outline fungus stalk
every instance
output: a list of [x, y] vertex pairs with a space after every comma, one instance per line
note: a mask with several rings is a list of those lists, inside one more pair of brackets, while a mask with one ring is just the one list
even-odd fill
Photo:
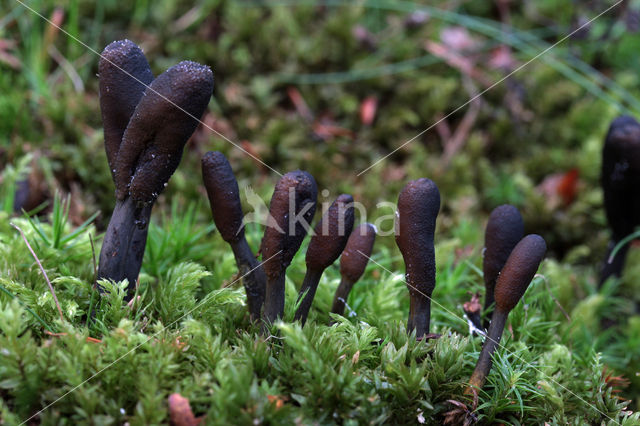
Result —
[[252, 321], [259, 320], [265, 295], [266, 277], [264, 271], [254, 255], [245, 237], [242, 208], [239, 193], [239, 188], [231, 167], [225, 156], [219, 152], [207, 152], [202, 160], [202, 167], [203, 179], [207, 192], [214, 221], [222, 237], [231, 247], [246, 291], [248, 308]]
[[354, 229], [349, 238], [340, 259], [340, 264], [341, 280], [335, 294], [331, 311], [336, 314], [343, 315], [346, 303], [350, 292], [354, 285], [360, 278], [364, 272], [373, 248], [376, 234], [376, 229], [371, 223], [364, 223]]
[[315, 214], [317, 195], [317, 189], [315, 181], [309, 173], [300, 171], [286, 173], [278, 182], [270, 203], [268, 223], [262, 241], [260, 251], [262, 255], [263, 265], [267, 280], [263, 316], [268, 323], [272, 323], [278, 318], [282, 318], [284, 313], [285, 291], [285, 273], [308, 231], [310, 222]]
[[116, 281], [128, 280], [127, 299], [132, 296], [142, 262], [152, 206], [180, 162], [184, 145], [197, 127], [199, 119], [208, 105], [213, 89], [213, 77], [210, 68], [191, 62], [182, 62], [170, 68], [154, 80], [143, 52], [133, 43], [127, 40], [110, 43], [103, 52], [99, 63], [100, 83], [100, 102], [103, 117], [106, 153], [116, 188], [116, 204], [106, 232], [100, 255], [98, 278]]
[[353, 198], [349, 195], [343, 193], [334, 201], [315, 228], [306, 253], [306, 262], [307, 270], [298, 297], [300, 304], [295, 314], [294, 320], [300, 320], [303, 326], [308, 316], [319, 282], [324, 271], [329, 266], [340, 256], [346, 245], [353, 228], [354, 218]]
[[410, 298], [410, 308], [407, 329], [409, 333], [416, 329], [416, 337], [420, 339], [429, 334], [431, 296], [435, 286], [435, 263], [434, 236], [436, 221], [440, 206], [440, 193], [435, 183], [427, 178], [423, 178], [409, 182], [399, 195], [398, 204], [396, 230], [396, 242], [404, 259], [406, 270], [405, 276]]
[[492, 365], [492, 356], [499, 344], [509, 314], [521, 299], [534, 276], [546, 252], [546, 245], [544, 239], [538, 235], [532, 234], [523, 238], [512, 251], [497, 279], [494, 293], [495, 299], [495, 308], [487, 335], [474, 371], [470, 379], [468, 388], [464, 392], [468, 395], [477, 395], [477, 391], [483, 387]]
[[516, 207], [507, 204], [495, 208], [491, 213], [485, 231], [485, 247], [483, 257], [483, 274], [485, 286], [485, 295], [484, 312], [485, 316], [484, 329], [488, 328], [494, 301], [494, 294], [495, 284], [499, 274], [506, 262], [513, 249], [523, 237], [524, 233], [524, 225], [522, 217], [520, 213]]

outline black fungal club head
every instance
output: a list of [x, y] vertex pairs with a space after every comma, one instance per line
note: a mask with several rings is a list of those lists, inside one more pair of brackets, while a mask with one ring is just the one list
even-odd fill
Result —
[[323, 271], [339, 257], [346, 244], [353, 227], [354, 217], [353, 199], [350, 195], [342, 194], [333, 202], [317, 224], [314, 230], [314, 234], [309, 244], [306, 255], [307, 270], [297, 299], [301, 301], [294, 318], [301, 321], [303, 325], [306, 321]]
[[142, 97], [147, 86], [153, 81], [154, 77], [144, 54], [137, 45], [129, 40], [111, 42], [103, 51], [100, 56], [99, 67], [99, 94], [105, 141], [105, 148], [111, 173], [115, 177], [116, 159], [125, 130], [136, 107]]
[[619, 277], [623, 270], [629, 245], [623, 245], [614, 257], [610, 258], [614, 247], [624, 238], [633, 232], [636, 227], [640, 226], [640, 164], [640, 125], [634, 118], [627, 116], [617, 117], [612, 123], [605, 140], [602, 155], [602, 165], [601, 180], [604, 196], [604, 203], [607, 219], [612, 233], [607, 255], [601, 273], [599, 284], [602, 285], [610, 276]]
[[263, 317], [267, 323], [272, 323], [284, 314], [285, 290], [285, 272], [299, 248], [309, 229], [309, 225], [315, 213], [317, 196], [317, 187], [314, 179], [309, 173], [297, 170], [283, 175], [276, 185], [270, 204], [268, 221], [262, 241], [260, 250], [262, 254], [263, 266], [267, 279]]
[[521, 214], [516, 207], [507, 204], [495, 208], [491, 213], [485, 231], [485, 247], [483, 259], [483, 271], [485, 286], [485, 311], [487, 311], [494, 302], [494, 292], [496, 280], [513, 249], [523, 237], [524, 233], [524, 225]]
[[376, 230], [375, 226], [369, 223], [363, 223], [353, 230], [350, 236], [340, 259], [340, 269], [342, 278], [353, 284], [358, 281], [364, 272], [372, 252], [376, 234]]
[[324, 270], [329, 266], [340, 256], [346, 245], [353, 228], [354, 218], [353, 197], [347, 194], [342, 194], [335, 200], [314, 228], [314, 235], [311, 239], [306, 254], [306, 263], [309, 269]]
[[492, 356], [500, 342], [509, 313], [517, 304], [524, 294], [532, 280], [546, 252], [546, 244], [543, 238], [538, 235], [532, 234], [523, 238], [513, 249], [497, 279], [495, 290], [496, 309], [493, 313], [490, 326], [477, 363], [464, 394], [477, 398], [478, 392], [483, 386], [492, 367]]
[[336, 314], [343, 315], [347, 300], [350, 292], [355, 283], [358, 281], [364, 272], [372, 252], [376, 234], [376, 230], [375, 226], [369, 223], [363, 223], [354, 229], [349, 238], [340, 259], [340, 263], [341, 281], [335, 293], [331, 311]]
[[607, 218], [615, 241], [618, 241], [634, 231], [635, 227], [640, 225], [640, 169], [640, 125], [633, 117], [623, 116], [617, 118], [612, 122], [605, 140], [602, 156], [602, 170], [601, 179], [604, 195], [604, 201]]
[[221, 152], [207, 152], [202, 159], [202, 174], [215, 224], [222, 237], [230, 246], [233, 252], [242, 282], [247, 294], [247, 306], [253, 322], [259, 320], [265, 295], [266, 283], [266, 276], [261, 266], [254, 255], [245, 238], [243, 220], [243, 214], [237, 182], [229, 162]]
[[309, 225], [315, 213], [317, 196], [317, 188], [315, 180], [309, 173], [300, 170], [287, 173], [281, 177], [277, 184], [270, 203], [268, 223], [261, 244], [261, 250], [264, 268], [268, 278], [274, 278], [283, 273], [290, 263], [308, 232]]
[[207, 152], [202, 159], [202, 167], [203, 179], [210, 203], [210, 205], [216, 226], [223, 239], [228, 242], [232, 242], [237, 241], [244, 237], [243, 214], [240, 198], [238, 185], [236, 179], [229, 163], [225, 156], [219, 152]]
[[130, 196], [138, 203], [147, 204], [155, 200], [179, 164], [184, 146], [195, 130], [211, 98], [213, 87], [213, 75], [210, 68], [190, 61], [184, 61], [172, 67], [156, 78], [146, 90], [136, 108], [124, 134], [117, 157], [115, 169], [116, 195], [119, 200]]
[[154, 80], [144, 54], [134, 43], [125, 40], [113, 42], [104, 49], [99, 65], [100, 89], [100, 102], [104, 126], [105, 150], [116, 188], [116, 204], [105, 235], [100, 255], [98, 278], [119, 281], [127, 279], [129, 283], [127, 299], [133, 295], [134, 288], [141, 266], [145, 248], [149, 220], [153, 203], [179, 164], [184, 146], [196, 127], [209, 102], [213, 88], [213, 76], [210, 68], [191, 62], [182, 62], [166, 71]]
[[430, 307], [430, 298], [435, 286], [435, 261], [434, 238], [436, 220], [440, 207], [440, 193], [435, 183], [427, 178], [422, 178], [410, 182], [405, 186], [399, 196], [398, 203], [396, 231], [396, 242], [404, 258], [406, 269], [406, 280], [411, 302], [408, 325], [408, 331], [416, 330], [418, 339], [429, 333]]
[[495, 290], [496, 310], [505, 313], [510, 312], [517, 304], [524, 294], [532, 280], [546, 252], [546, 244], [543, 238], [535, 234], [530, 234], [523, 238], [512, 251], [497, 280]]

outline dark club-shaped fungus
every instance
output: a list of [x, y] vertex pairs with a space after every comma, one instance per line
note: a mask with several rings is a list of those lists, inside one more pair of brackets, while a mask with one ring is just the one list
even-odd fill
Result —
[[602, 155], [602, 165], [601, 180], [604, 196], [604, 202], [607, 219], [612, 233], [607, 255], [601, 272], [600, 281], [601, 286], [610, 276], [619, 277], [622, 273], [629, 245], [623, 245], [618, 251], [613, 259], [609, 260], [614, 247], [624, 238], [633, 232], [640, 224], [640, 125], [634, 118], [627, 116], [617, 117], [612, 123], [605, 140]]
[[333, 202], [314, 229], [314, 234], [309, 244], [306, 255], [306, 262], [307, 270], [299, 294], [298, 299], [301, 303], [295, 314], [295, 319], [305, 323], [320, 280], [324, 270], [332, 264], [340, 256], [346, 245], [353, 228], [354, 218], [353, 197], [343, 193]]
[[231, 246], [240, 275], [246, 291], [248, 308], [252, 321], [259, 320], [264, 299], [266, 284], [266, 276], [261, 266], [254, 255], [245, 238], [243, 219], [243, 213], [239, 193], [239, 188], [231, 167], [225, 156], [219, 152], [207, 152], [202, 159], [202, 171], [204, 184], [206, 188], [214, 221], [223, 239]]
[[264, 308], [263, 315], [267, 322], [272, 323], [278, 318], [282, 318], [284, 313], [285, 291], [285, 272], [299, 248], [309, 229], [310, 223], [315, 213], [317, 196], [317, 187], [314, 179], [309, 173], [302, 171], [294, 171], [284, 175], [277, 183], [270, 203], [268, 223], [262, 241], [260, 250], [263, 261], [263, 267], [267, 277]]
[[363, 223], [353, 230], [348, 240], [340, 259], [340, 263], [341, 281], [336, 291], [333, 302], [332, 308], [332, 312], [343, 316], [345, 307], [350, 291], [363, 274], [372, 252], [376, 234], [376, 228], [371, 223]]
[[524, 225], [522, 217], [520, 213], [516, 207], [507, 204], [495, 208], [491, 213], [485, 231], [485, 246], [483, 258], [483, 271], [485, 287], [485, 299], [484, 308], [486, 319], [484, 325], [485, 329], [489, 326], [490, 311], [494, 302], [494, 291], [496, 280], [513, 249], [523, 237], [524, 233]]
[[427, 178], [422, 178], [410, 182], [405, 186], [399, 196], [397, 209], [396, 242], [404, 259], [406, 270], [406, 281], [410, 297], [410, 308], [407, 329], [409, 333], [416, 329], [416, 337], [420, 339], [429, 334], [431, 298], [435, 285], [436, 267], [435, 263], [434, 236], [436, 220], [440, 207], [440, 193], [435, 183]]
[[[110, 43], [103, 53], [99, 64], [101, 107], [105, 122], [105, 145], [116, 188], [116, 204], [105, 235], [100, 256], [98, 278], [119, 281], [128, 279], [129, 284], [127, 298], [132, 296], [143, 258], [150, 214], [154, 202], [179, 164], [184, 146], [196, 127], [209, 102], [213, 88], [213, 75], [208, 67], [188, 61], [182, 62], [168, 69], [141, 92], [142, 82], [146, 84], [152, 77], [143, 54], [136, 45], [128, 41]], [[129, 115], [126, 127], [121, 128]]]
[[509, 313], [521, 299], [532, 280], [546, 252], [546, 244], [543, 238], [535, 234], [530, 234], [523, 238], [512, 251], [497, 279], [494, 293], [495, 299], [495, 308], [487, 335], [475, 369], [470, 379], [469, 385], [464, 393], [468, 395], [474, 395], [484, 384], [492, 365], [492, 356], [495, 350], [499, 345]]

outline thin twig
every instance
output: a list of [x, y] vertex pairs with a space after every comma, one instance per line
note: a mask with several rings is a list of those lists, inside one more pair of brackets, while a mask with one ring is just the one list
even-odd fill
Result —
[[52, 294], [55, 303], [59, 313], [61, 321], [65, 322], [64, 321], [64, 317], [59, 303], [54, 289], [40, 261], [30, 245], [22, 229], [13, 223], [9, 224], [16, 229], [21, 235], [21, 236], [42, 272]]

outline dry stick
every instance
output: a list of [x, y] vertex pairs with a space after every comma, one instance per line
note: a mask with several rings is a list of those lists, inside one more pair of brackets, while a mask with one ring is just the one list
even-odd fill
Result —
[[285, 291], [285, 272], [295, 254], [298, 250], [309, 229], [309, 224], [315, 212], [317, 196], [317, 187], [314, 179], [309, 173], [299, 170], [285, 174], [278, 182], [270, 203], [268, 223], [262, 241], [260, 251], [263, 259], [267, 259], [263, 264], [267, 279], [263, 317], [268, 323], [272, 323], [278, 318], [282, 318], [284, 313]]
[[522, 217], [517, 208], [511, 205], [506, 204], [496, 207], [491, 213], [485, 231], [485, 247], [483, 255], [483, 274], [485, 286], [485, 296], [484, 311], [485, 315], [484, 328], [488, 328], [494, 301], [494, 291], [496, 280], [513, 249], [522, 238], [524, 234], [524, 225]]
[[340, 256], [346, 245], [353, 228], [354, 216], [353, 197], [347, 194], [341, 194], [331, 205], [320, 221], [316, 226], [307, 250], [306, 257], [307, 270], [298, 297], [301, 302], [295, 314], [294, 320], [300, 320], [303, 326], [305, 323], [315, 295], [319, 281], [325, 269], [331, 265]]
[[611, 238], [601, 272], [599, 283], [600, 287], [610, 276], [618, 277], [622, 274], [629, 245], [623, 246], [612, 260], [608, 259], [616, 245], [625, 237], [633, 232], [635, 227], [640, 225], [640, 198], [638, 194], [640, 190], [640, 125], [633, 117], [623, 116], [615, 119], [612, 123], [606, 136], [602, 154], [602, 160], [601, 183], [604, 195], [604, 203], [607, 219], [612, 232]]
[[398, 204], [396, 234], [396, 242], [403, 256], [406, 267], [406, 280], [410, 298], [410, 308], [407, 329], [409, 333], [416, 329], [416, 337], [420, 339], [429, 334], [431, 296], [435, 286], [435, 263], [434, 236], [436, 219], [440, 206], [440, 193], [435, 183], [427, 178], [423, 178], [409, 182], [399, 195]]
[[376, 234], [376, 229], [371, 223], [363, 223], [353, 230], [348, 240], [340, 259], [340, 263], [341, 281], [336, 291], [333, 302], [332, 308], [332, 312], [343, 316], [346, 303], [350, 292], [354, 285], [360, 278], [364, 272], [373, 248]]
[[[127, 301], [131, 298], [141, 266], [145, 247], [149, 220], [153, 204], [166, 185], [181, 160], [183, 147], [198, 125], [197, 117], [201, 117], [207, 107], [213, 88], [213, 75], [208, 67], [189, 61], [184, 61], [170, 68], [153, 81], [145, 91], [130, 117], [120, 143], [116, 146], [117, 133], [114, 137], [105, 124], [105, 145], [116, 188], [116, 205], [106, 232], [100, 256], [98, 278], [117, 281], [128, 280]], [[115, 56], [125, 67], [133, 63], [134, 72], [141, 63], [140, 58], [133, 61], [131, 57], [139, 58], [138, 54], [132, 55], [128, 41], [111, 49], [107, 48], [104, 53], [111, 61]], [[115, 90], [119, 84], [126, 84], [132, 78], [125, 75], [120, 82], [117, 71], [112, 71], [101, 86], [101, 94]], [[128, 95], [124, 92], [104, 104], [101, 98], [101, 106], [107, 115], [115, 114], [117, 99], [122, 98], [123, 105]], [[102, 60], [100, 70], [110, 69], [111, 63]]]
[[64, 321], [64, 317], [54, 289], [39, 259], [33, 250], [28, 241], [22, 229], [13, 223], [9, 224], [16, 229], [20, 234], [28, 249], [34, 258], [40, 269], [47, 283], [54, 300], [56, 306], [60, 316], [61, 321]]
[[517, 304], [524, 294], [535, 274], [546, 252], [546, 245], [543, 238], [535, 234], [530, 234], [523, 238], [512, 251], [496, 282], [495, 293], [496, 308], [493, 314], [488, 333], [475, 369], [469, 381], [469, 385], [465, 391], [466, 395], [475, 396], [484, 384], [492, 365], [492, 356], [495, 350], [499, 345], [509, 313]]
[[207, 192], [214, 221], [223, 239], [231, 246], [240, 275], [244, 277], [242, 281], [246, 291], [248, 308], [252, 321], [259, 320], [264, 299], [266, 284], [266, 275], [253, 253], [246, 240], [243, 219], [243, 213], [239, 193], [239, 188], [231, 167], [225, 156], [219, 152], [207, 152], [202, 159], [202, 167], [203, 179]]

